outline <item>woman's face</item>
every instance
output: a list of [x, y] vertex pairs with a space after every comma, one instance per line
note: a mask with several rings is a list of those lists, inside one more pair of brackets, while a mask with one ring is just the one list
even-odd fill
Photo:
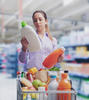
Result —
[[38, 13], [35, 13], [33, 20], [33, 22], [38, 32], [39, 30], [39, 32], [45, 29], [46, 20], [45, 19], [42, 13], [36, 12]]

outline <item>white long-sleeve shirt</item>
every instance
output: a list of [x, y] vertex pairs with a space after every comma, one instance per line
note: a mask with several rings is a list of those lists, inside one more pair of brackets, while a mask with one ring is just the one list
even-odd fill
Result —
[[[53, 51], [56, 49], [57, 49], [57, 41], [54, 37], [53, 40], [50, 40], [48, 36], [47, 35], [46, 33], [42, 39], [40, 38], [39, 37], [41, 44], [42, 47], [40, 51], [34, 52], [29, 52], [31, 51], [27, 52], [21, 51], [19, 56], [19, 60], [24, 63], [26, 64], [26, 69], [32, 68], [33, 67], [37, 67], [37, 69], [44, 68], [44, 65], [43, 67], [42, 63], [47, 56]], [[28, 55], [28, 59], [27, 57]]]

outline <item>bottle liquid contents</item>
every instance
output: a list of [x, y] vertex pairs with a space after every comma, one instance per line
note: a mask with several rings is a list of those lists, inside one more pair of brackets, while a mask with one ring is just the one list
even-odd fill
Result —
[[[71, 85], [68, 79], [68, 74], [66, 73], [62, 73], [61, 76], [61, 80], [59, 82], [57, 90], [60, 91], [71, 91]], [[57, 96], [57, 100], [71, 100], [71, 93], [58, 93]]]
[[[48, 91], [52, 91], [56, 91], [58, 86], [58, 83], [56, 79], [56, 75], [50, 76], [51, 79], [49, 84], [48, 87]], [[57, 94], [55, 92], [53, 93], [48, 93], [48, 100], [57, 100]]]
[[72, 88], [72, 81], [69, 76], [69, 71], [67, 70], [63, 70], [65, 71], [63, 72], [68, 74], [68, 80], [70, 81], [71, 85]]

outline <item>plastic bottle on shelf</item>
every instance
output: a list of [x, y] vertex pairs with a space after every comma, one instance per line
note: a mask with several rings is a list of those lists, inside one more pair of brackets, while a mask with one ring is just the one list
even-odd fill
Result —
[[34, 29], [30, 26], [29, 25], [28, 26], [26, 22], [22, 21], [21, 26], [22, 26], [21, 31], [22, 38], [23, 37], [25, 37], [29, 43], [28, 50], [29, 48], [30, 52], [35, 52], [40, 50], [41, 48], [41, 44], [38, 36]]
[[[48, 91], [56, 91], [58, 86], [57, 78], [56, 80], [57, 75], [50, 75], [50, 79], [51, 77], [50, 82], [48, 85]], [[57, 100], [57, 94], [56, 93], [52, 94], [53, 93], [48, 93], [48, 100]]]
[[[61, 76], [61, 80], [59, 82], [57, 90], [60, 91], [71, 91], [71, 85], [68, 79], [68, 74], [66, 73], [62, 73]], [[58, 93], [57, 96], [57, 100], [71, 100], [71, 93]]]

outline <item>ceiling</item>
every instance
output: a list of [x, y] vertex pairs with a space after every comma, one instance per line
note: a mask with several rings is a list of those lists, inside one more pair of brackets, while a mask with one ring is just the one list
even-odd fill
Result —
[[89, 0], [0, 0], [0, 43], [7, 42], [7, 43], [14, 42], [19, 42], [20, 40], [20, 24], [21, 20], [23, 20], [27, 21], [28, 24], [33, 25], [31, 15], [32, 17], [32, 13], [36, 10], [40, 10], [39, 9], [43, 10], [47, 13], [48, 19], [50, 30], [53, 36], [55, 36], [57, 38], [61, 35], [70, 32], [72, 30], [77, 30], [83, 28], [84, 26], [89, 25]]

